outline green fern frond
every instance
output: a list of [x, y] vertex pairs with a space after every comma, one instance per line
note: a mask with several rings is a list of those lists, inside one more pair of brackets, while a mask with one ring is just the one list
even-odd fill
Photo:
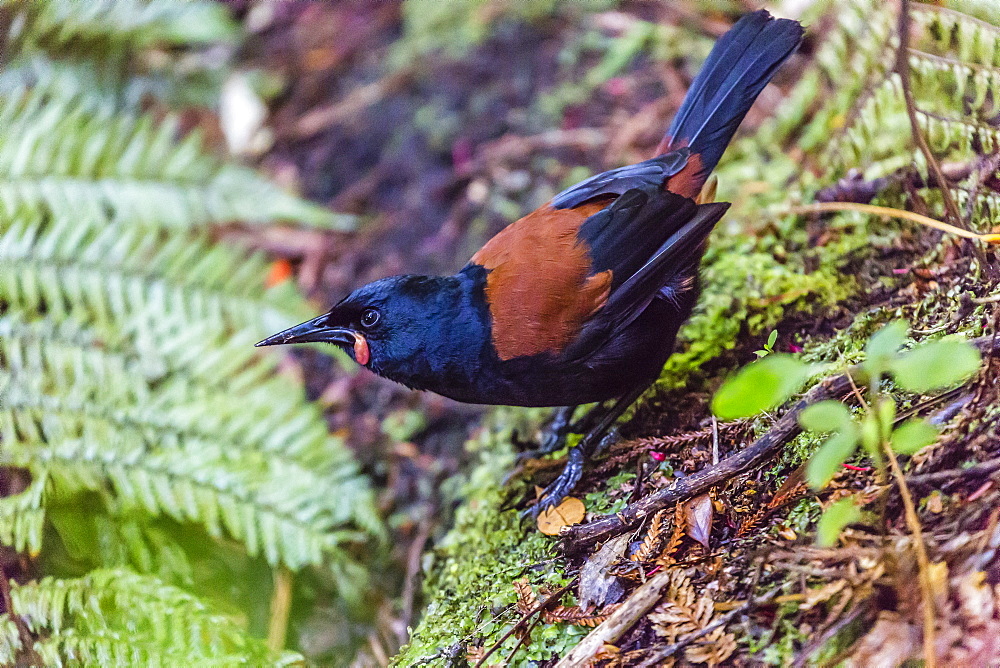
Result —
[[79, 580], [48, 580], [15, 588], [14, 612], [27, 622], [35, 646], [24, 648], [13, 618], [0, 615], [0, 664], [36, 655], [47, 665], [261, 665], [279, 660], [232, 621], [164, 582], [186, 585], [209, 596], [238, 587], [248, 615], [258, 616], [268, 600], [250, 582], [227, 582], [212, 570], [239, 562], [248, 574], [272, 566], [297, 570], [313, 565], [324, 594], [358, 602], [368, 575], [355, 556], [363, 542], [384, 542], [384, 528], [369, 485], [340, 437], [330, 436], [320, 406], [306, 401], [300, 382], [278, 372], [277, 357], [252, 348], [256, 339], [315, 313], [289, 283], [266, 289], [266, 259], [216, 241], [204, 227], [219, 223], [284, 221], [327, 228], [349, 228], [354, 220], [290, 196], [252, 171], [211, 156], [196, 132], [184, 135], [176, 118], [143, 113], [150, 95], [170, 104], [192, 94], [211, 107], [227, 67], [189, 49], [182, 64], [176, 49], [229, 38], [234, 29], [225, 7], [206, 0], [0, 0], [0, 10], [10, 29], [6, 35], [7, 68], [0, 75], [0, 316], [0, 462], [11, 474], [10, 496], [0, 498], [0, 542], [36, 554], [45, 573], [79, 573], [84, 568], [124, 566], [163, 577], [163, 582], [126, 571], [98, 570]]
[[1000, 89], [1000, 67], [983, 66], [929, 53], [911, 51], [910, 61], [914, 94], [925, 101], [925, 105], [935, 105], [928, 110], [934, 111], [942, 108], [949, 109], [953, 108], [953, 100], [962, 100], [967, 114], [976, 116], [988, 103], [992, 103], [993, 94]]
[[246, 257], [237, 250], [202, 239], [179, 236], [159, 237], [136, 228], [128, 229], [112, 225], [96, 230], [79, 219], [59, 219], [48, 224], [40, 218], [14, 220], [6, 227], [0, 215], [0, 298], [23, 313], [44, 313], [58, 319], [70, 317], [106, 328], [133, 318], [213, 323], [220, 334], [246, 329], [253, 322], [255, 331], [266, 332], [279, 322], [296, 321], [303, 313], [301, 300], [287, 305], [270, 296], [262, 285], [266, 267], [261, 257]]
[[989, 191], [980, 191], [974, 194], [965, 189], [953, 189], [952, 193], [958, 206], [964, 211], [969, 210], [978, 230], [989, 231], [1000, 225], [1000, 195]]
[[[55, 492], [63, 495], [86, 490], [111, 490], [110, 504], [115, 507], [140, 506], [150, 513], [203, 524], [212, 536], [228, 535], [244, 543], [251, 554], [264, 553], [268, 561], [296, 568], [340, 557], [342, 538], [358, 538], [357, 534], [336, 529], [353, 523], [376, 536], [381, 530], [370, 493], [340, 443], [332, 443], [316, 407], [280, 398], [299, 394], [279, 376], [241, 391], [204, 388], [197, 379], [176, 374], [150, 380], [141, 370], [140, 357], [102, 349], [77, 328], [54, 328], [41, 337], [42, 328], [2, 317], [0, 345], [0, 426], [6, 463], [45, 473]], [[19, 535], [19, 541], [37, 550], [37, 540]]]
[[0, 70], [0, 96], [22, 95], [25, 90], [39, 86], [44, 87], [49, 94], [67, 100], [77, 100], [81, 106], [100, 112], [111, 113], [139, 109], [143, 93], [154, 91], [152, 79], [140, 76], [134, 80], [130, 77], [123, 78], [120, 68], [97, 66], [87, 61], [57, 60], [40, 53], [23, 56]]
[[[823, 157], [816, 164], [829, 178], [840, 178], [849, 169], [862, 169], [868, 177], [882, 176], [915, 165], [924, 174], [924, 159], [914, 145], [899, 76], [894, 70], [898, 45], [895, 34], [897, 7], [868, 0], [856, 0], [834, 14], [839, 24], [824, 40], [815, 58], [815, 72], [808, 73], [788, 108], [789, 129], [811, 99], [822, 96], [824, 103], [798, 144], [806, 151], [824, 145]], [[1000, 49], [1000, 30], [984, 22], [948, 8], [916, 3], [912, 6], [911, 45], [908, 61], [919, 124], [940, 159], [965, 160], [978, 151], [990, 152], [1000, 144], [1000, 133], [987, 120], [996, 113], [995, 101], [1000, 93], [1000, 69], [995, 65]], [[910, 154], [900, 148], [900, 141], [910, 148]], [[862, 42], [855, 38], [859, 33], [867, 36]]]
[[912, 19], [918, 38], [934, 45], [937, 50], [953, 52], [958, 60], [967, 63], [974, 63], [986, 66], [1000, 67], [1000, 27], [952, 8], [928, 4], [913, 4]]
[[931, 145], [938, 153], [945, 153], [952, 149], [965, 153], [971, 153], [979, 149], [986, 154], [994, 153], [1000, 146], [1000, 130], [991, 125], [968, 118], [956, 117], [946, 117], [926, 112], [918, 112], [921, 122], [921, 126]]
[[[87, 491], [106, 492], [112, 513], [140, 509], [153, 516], [166, 515], [179, 521], [199, 523], [215, 538], [231, 537], [243, 544], [251, 557], [261, 553], [271, 565], [283, 564], [296, 570], [309, 565], [325, 566], [335, 571], [351, 567], [345, 545], [362, 540], [365, 534], [349, 529], [334, 529], [355, 518], [357, 506], [371, 507], [373, 500], [364, 482], [355, 476], [339, 480], [325, 480], [289, 462], [269, 461], [261, 455], [254, 461], [244, 452], [234, 454], [208, 442], [192, 440], [155, 446], [139, 432], [122, 429], [100, 422], [80, 422], [81, 434], [78, 438], [49, 436], [45, 441], [38, 440], [43, 413], [4, 409], [2, 413], [7, 465], [47, 469], [53, 494], [66, 495]], [[23, 429], [32, 440], [12, 441], [13, 429]], [[44, 414], [53, 429], [64, 429], [69, 425], [56, 423], [51, 412]], [[337, 582], [338, 586], [352, 588], [363, 583]]]
[[[318, 406], [302, 402], [295, 385], [282, 376], [274, 375], [270, 357], [254, 354], [247, 338], [222, 348], [239, 366], [217, 364], [200, 366], [196, 375], [179, 361], [152, 350], [142, 355], [126, 341], [114, 342], [86, 336], [81, 328], [39, 321], [29, 324], [9, 316], [0, 318], [0, 378], [10, 375], [22, 392], [29, 391], [37, 395], [53, 393], [95, 410], [105, 406], [137, 423], [149, 420], [151, 428], [172, 428], [194, 435], [241, 443], [290, 458], [321, 472], [349, 461], [343, 448], [328, 448], [328, 435]], [[219, 361], [227, 359], [226, 354], [210, 357]], [[183, 350], [190, 352], [191, 340]]]
[[84, 97], [70, 98], [48, 94], [44, 86], [29, 91], [9, 94], [0, 101], [0, 162], [0, 211], [8, 216], [29, 211], [113, 221], [126, 221], [131, 225], [183, 229], [236, 220], [255, 223], [283, 220], [341, 229], [352, 226], [354, 219], [299, 200], [246, 168], [220, 163], [202, 151], [200, 136], [195, 132], [178, 141], [179, 129], [174, 117], [155, 124], [150, 117], [114, 113], [97, 108]]
[[27, 489], [18, 494], [0, 498], [0, 542], [19, 551], [27, 551], [34, 554], [41, 550], [43, 533], [46, 517], [43, 495], [47, 484], [47, 473], [45, 467], [37, 467], [33, 473], [34, 477]]
[[219, 164], [202, 153], [196, 136], [175, 142], [173, 125], [96, 109], [79, 99], [50, 95], [41, 87], [0, 100], [0, 120], [11, 129], [0, 140], [0, 244], [0, 300], [6, 312], [0, 324], [0, 416], [4, 464], [28, 468], [47, 495], [13, 497], [0, 512], [11, 516], [10, 542], [38, 550], [46, 498], [98, 492], [111, 515], [141, 511], [202, 525], [211, 536], [239, 540], [249, 553], [292, 568], [322, 564], [338, 577], [340, 587], [356, 590], [361, 578], [344, 545], [382, 532], [370, 490], [341, 442], [329, 437], [319, 409], [302, 401], [301, 389], [274, 374], [274, 361], [251, 348], [256, 338], [312, 313], [290, 289], [264, 289], [265, 261], [192, 232], [189, 225], [254, 215], [259, 220], [286, 215], [298, 221], [322, 210], [282, 194], [269, 208], [234, 195], [245, 188], [268, 197], [270, 186], [250, 172]]
[[17, 614], [35, 639], [32, 648], [48, 666], [125, 665], [163, 666], [182, 665], [217, 666], [257, 665], [291, 665], [303, 659], [291, 653], [279, 657], [273, 656], [262, 642], [249, 636], [244, 628], [231, 618], [217, 613], [193, 596], [149, 576], [141, 576], [125, 570], [99, 570], [77, 579], [47, 579], [22, 585], [11, 582], [12, 611], [0, 616], [0, 662], [13, 666], [24, 649], [10, 614]]
[[222, 5], [205, 0], [90, 0], [83, 2], [72, 0], [34, 0], [27, 2], [16, 0], [1, 0], [0, 5], [16, 12], [13, 21], [20, 29], [16, 35], [21, 50], [35, 45], [50, 50], [78, 50], [87, 46], [105, 51], [112, 47], [125, 51], [157, 44], [186, 44], [230, 41], [237, 36], [238, 29]]

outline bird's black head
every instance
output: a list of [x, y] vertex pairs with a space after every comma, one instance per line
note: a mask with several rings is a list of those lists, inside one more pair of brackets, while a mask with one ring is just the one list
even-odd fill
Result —
[[359, 363], [367, 366], [377, 373], [414, 387], [425, 385], [420, 379], [434, 373], [427, 368], [428, 360], [444, 360], [470, 351], [469, 342], [481, 340], [481, 324], [463, 308], [468, 291], [458, 277], [437, 277], [404, 275], [386, 278], [363, 286], [338, 303], [327, 313], [278, 333], [256, 344], [260, 346], [313, 342], [328, 342], [342, 347]]

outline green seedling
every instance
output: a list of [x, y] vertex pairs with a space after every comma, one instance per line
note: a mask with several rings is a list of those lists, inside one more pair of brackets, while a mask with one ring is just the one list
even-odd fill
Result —
[[[911, 455], [936, 441], [939, 429], [924, 418], [911, 418], [897, 425], [897, 402], [883, 386], [883, 379], [890, 376], [898, 389], [908, 393], [923, 394], [945, 390], [966, 380], [980, 369], [981, 357], [977, 349], [961, 339], [947, 338], [921, 344], [904, 351], [908, 327], [906, 321], [893, 321], [875, 333], [866, 343], [864, 362], [848, 370], [857, 386], [867, 386], [867, 400], [859, 394], [862, 405], [858, 412], [836, 400], [824, 400], [808, 407], [798, 417], [803, 430], [828, 435], [806, 465], [806, 480], [816, 490], [824, 488], [860, 446], [883, 473], [885, 468], [883, 449], [887, 444], [897, 454]], [[728, 419], [753, 416], [781, 405], [799, 391], [809, 377], [828, 367], [807, 364], [790, 355], [769, 354], [744, 368], [722, 386], [713, 399], [712, 409], [719, 418]], [[828, 508], [820, 522], [820, 528], [838, 527], [836, 531], [857, 519], [847, 511], [846, 499]], [[828, 534], [817, 537], [821, 543], [832, 544]], [[853, 510], [858, 513], [857, 504], [851, 501]], [[826, 519], [836, 509], [837, 517]]]

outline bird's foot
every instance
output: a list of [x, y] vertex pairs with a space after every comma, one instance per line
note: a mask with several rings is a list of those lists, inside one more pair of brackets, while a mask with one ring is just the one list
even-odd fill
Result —
[[561, 473], [553, 482], [548, 485], [536, 503], [524, 512], [535, 517], [549, 508], [557, 507], [573, 490], [582, 476], [585, 464], [593, 455], [605, 452], [620, 438], [619, 431], [616, 427], [605, 424], [586, 434], [579, 444], [569, 452], [568, 459]]
[[567, 462], [559, 476], [548, 485], [536, 503], [525, 511], [522, 515], [529, 515], [535, 517], [546, 510], [558, 506], [577, 484], [582, 476], [586, 457], [582, 448], [578, 446], [570, 450]]

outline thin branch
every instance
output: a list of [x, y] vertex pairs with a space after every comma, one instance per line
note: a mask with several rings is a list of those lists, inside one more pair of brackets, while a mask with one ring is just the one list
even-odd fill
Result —
[[[434, 518], [436, 514], [436, 504], [430, 503], [425, 506], [424, 517], [420, 520], [417, 532], [408, 549], [406, 564], [407, 568], [402, 595], [402, 611], [401, 618], [404, 628], [410, 628], [413, 618], [413, 612], [419, 578], [421, 562], [421, 557], [434, 526]], [[406, 641], [405, 636], [402, 641]]]
[[672, 485], [656, 492], [612, 515], [608, 515], [587, 524], [571, 526], [564, 529], [561, 536], [568, 547], [576, 547], [594, 542], [608, 535], [633, 525], [645, 517], [681, 500], [698, 494], [762, 463], [779, 452], [783, 446], [801, 431], [798, 422], [798, 415], [811, 404], [841, 395], [851, 390], [847, 376], [839, 375], [822, 381], [811, 389], [763, 435], [747, 448], [739, 452], [676, 482]]
[[787, 208], [786, 213], [794, 214], [852, 211], [874, 215], [878, 215], [908, 220], [929, 227], [965, 238], [979, 240], [988, 243], [1000, 243], [1000, 234], [979, 234], [911, 211], [881, 206], [851, 202], [821, 202]]
[[809, 664], [810, 656], [826, 646], [828, 642], [847, 626], [853, 623], [864, 613], [868, 612], [871, 607], [870, 601], [865, 601], [855, 606], [848, 614], [844, 615], [830, 624], [815, 637], [796, 657], [791, 668], [804, 668]]
[[924, 155], [929, 168], [934, 175], [943, 198], [947, 216], [954, 226], [961, 228], [963, 224], [960, 211], [950, 191], [940, 166], [919, 126], [916, 108], [912, 92], [909, 58], [910, 0], [902, 0], [900, 10], [898, 23], [899, 45], [897, 51], [896, 70], [899, 75], [907, 112], [910, 122], [913, 138]]
[[576, 576], [571, 581], [541, 601], [533, 608], [526, 613], [488, 650], [483, 655], [474, 666], [474, 668], [479, 668], [484, 665], [487, 659], [510, 637], [520, 629], [533, 617], [549, 605], [557, 600], [567, 591], [571, 588], [576, 581]]
[[364, 114], [367, 109], [389, 95], [409, 84], [416, 72], [416, 67], [410, 64], [379, 80], [353, 89], [344, 99], [309, 111], [300, 117], [288, 133], [292, 139], [301, 140], [307, 139], [335, 125]]
[[627, 631], [660, 600], [664, 590], [669, 586], [673, 579], [671, 570], [663, 570], [633, 592], [610, 617], [595, 628], [555, 665], [555, 668], [567, 668], [585, 665], [604, 644], [614, 642]]
[[273, 591], [270, 606], [270, 615], [268, 628], [267, 643], [269, 649], [276, 654], [281, 652], [285, 646], [292, 599], [292, 574], [286, 567], [281, 566], [273, 569]]
[[968, 468], [958, 469], [951, 469], [910, 476], [907, 480], [908, 484], [928, 486], [946, 482], [955, 482], [965, 478], [988, 476], [1000, 471], [1000, 457], [981, 462]]
[[536, 626], [542, 621], [543, 615], [539, 615], [535, 617], [521, 636], [518, 642], [513, 649], [501, 663], [502, 666], [508, 666], [512, 665], [512, 660], [519, 650], [530, 642], [531, 635]]
[[923, 538], [920, 520], [917, 515], [912, 496], [892, 447], [886, 440], [882, 442], [883, 449], [888, 458], [893, 476], [896, 480], [905, 509], [905, 518], [913, 537], [919, 572], [923, 606], [923, 645], [925, 665], [929, 668], [936, 668], [935, 635], [935, 615], [933, 586], [930, 573], [930, 564]]

